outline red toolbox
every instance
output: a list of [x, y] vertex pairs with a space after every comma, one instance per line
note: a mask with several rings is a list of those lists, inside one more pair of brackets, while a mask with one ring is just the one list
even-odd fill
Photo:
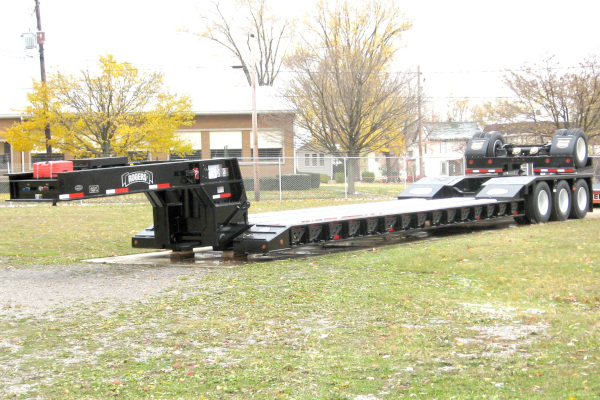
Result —
[[38, 162], [33, 164], [33, 170], [34, 178], [53, 178], [57, 177], [57, 173], [73, 171], [73, 161], [47, 161], [45, 162]]

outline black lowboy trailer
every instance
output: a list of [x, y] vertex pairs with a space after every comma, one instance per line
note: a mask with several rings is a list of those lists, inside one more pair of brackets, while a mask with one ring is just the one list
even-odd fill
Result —
[[191, 255], [193, 248], [210, 246], [214, 249], [239, 254], [261, 254], [303, 246], [445, 227], [454, 225], [511, 218], [522, 224], [564, 220], [568, 218], [584, 218], [587, 212], [592, 210], [592, 167], [587, 155], [587, 137], [580, 129], [556, 131], [552, 143], [539, 146], [518, 146], [507, 143], [499, 132], [477, 133], [468, 143], [465, 155], [467, 165], [465, 176], [425, 178], [406, 189], [396, 200], [276, 212], [248, 215], [249, 206], [238, 163], [236, 158], [144, 163], [129, 165], [125, 157], [75, 160], [70, 164], [61, 164], [61, 172], [52, 172], [52, 164], [34, 165], [34, 172], [9, 174], [10, 201], [57, 202], [144, 192], [153, 207], [154, 224], [131, 238], [133, 247], [164, 249]]

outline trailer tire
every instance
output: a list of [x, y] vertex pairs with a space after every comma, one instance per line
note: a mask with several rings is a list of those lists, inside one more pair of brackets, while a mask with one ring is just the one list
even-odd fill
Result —
[[587, 183], [584, 179], [578, 179], [575, 184], [574, 189], [572, 196], [572, 205], [570, 213], [570, 218], [575, 219], [584, 219], [588, 211], [589, 191], [589, 187]]
[[[587, 137], [585, 133], [582, 129], [560, 129], [555, 132], [552, 145], [550, 151], [550, 155], [572, 157], [576, 168], [582, 168], [586, 166], [588, 159]], [[575, 137], [565, 142], [565, 139], [559, 139], [562, 137], [568, 137], [570, 136]]]
[[542, 181], [537, 183], [534, 188], [532, 193], [528, 197], [526, 201], [526, 217], [532, 223], [545, 223], [549, 221], [552, 207], [552, 198], [550, 189], [547, 183]]
[[551, 212], [550, 219], [552, 221], [565, 221], [569, 216], [571, 211], [572, 205], [572, 200], [571, 189], [569, 185], [566, 180], [560, 180], [557, 184], [553, 191], [552, 200]]
[[496, 131], [486, 133], [486, 135], [489, 138], [487, 151], [486, 156], [489, 157], [496, 157], [498, 149], [503, 146], [506, 142], [503, 136], [500, 132]]

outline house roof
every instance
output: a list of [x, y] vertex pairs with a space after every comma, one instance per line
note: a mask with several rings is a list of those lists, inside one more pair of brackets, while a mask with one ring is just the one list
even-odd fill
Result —
[[482, 130], [478, 122], [437, 122], [435, 123], [428, 123], [424, 125], [425, 134], [428, 140], [468, 140], [472, 138], [474, 134]]

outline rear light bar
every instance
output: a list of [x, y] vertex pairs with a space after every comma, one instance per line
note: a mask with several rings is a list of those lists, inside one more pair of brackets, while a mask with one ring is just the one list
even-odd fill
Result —
[[468, 174], [481, 173], [500, 173], [504, 172], [504, 170], [500, 168], [498, 169], [467, 169], [465, 172]]
[[572, 173], [576, 171], [572, 168], [535, 168], [534, 171], [536, 173]]

